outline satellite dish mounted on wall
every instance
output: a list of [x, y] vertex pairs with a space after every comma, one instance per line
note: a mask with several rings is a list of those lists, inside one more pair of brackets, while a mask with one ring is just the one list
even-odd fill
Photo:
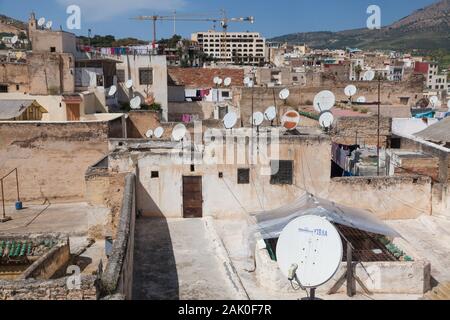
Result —
[[349, 102], [351, 105], [352, 99], [352, 97], [356, 94], [357, 90], [356, 86], [352, 85], [349, 85], [345, 87], [344, 91], [345, 95], [349, 98]]
[[293, 110], [289, 111], [288, 111], [283, 115], [282, 120], [282, 126], [289, 131], [297, 130], [296, 129], [300, 121], [300, 115], [297, 111]]
[[172, 136], [173, 140], [178, 142], [183, 140], [186, 134], [187, 130], [185, 125], [181, 124], [177, 124], [174, 128], [172, 132]]
[[331, 91], [325, 90], [320, 92], [315, 96], [313, 104], [315, 110], [320, 113], [324, 111], [326, 111], [330, 110], [334, 107], [335, 101], [335, 96]]
[[132, 109], [140, 109], [141, 103], [142, 102], [140, 97], [139, 96], [135, 96], [134, 98], [130, 100], [130, 105]]
[[315, 299], [315, 289], [329, 281], [336, 273], [342, 261], [343, 253], [343, 247], [341, 238], [335, 227], [326, 219], [318, 216], [306, 215], [298, 218], [289, 223], [282, 232], [278, 240], [276, 251], [278, 265], [283, 275], [291, 281], [295, 281], [304, 288], [309, 288], [311, 291], [310, 298]]
[[286, 89], [281, 90], [279, 94], [279, 98], [282, 100], [286, 101], [290, 95], [290, 93], [289, 89], [285, 88]]
[[228, 78], [225, 78], [224, 83], [224, 85], [228, 87], [229, 86], [231, 85], [232, 79], [230, 77], [226, 77]]
[[276, 118], [277, 114], [277, 111], [275, 106], [271, 106], [267, 108], [264, 114], [265, 119], [271, 122], [272, 127], [273, 126], [273, 122]]
[[223, 120], [224, 125], [225, 129], [231, 129], [236, 125], [237, 121], [237, 114], [234, 112], [230, 112], [226, 114]]
[[125, 86], [127, 89], [131, 89], [133, 86], [133, 81], [130, 79], [126, 81]]
[[43, 17], [41, 17], [38, 21], [38, 25], [39, 27], [43, 27], [46, 21], [47, 20]]
[[108, 92], [109, 97], [110, 96], [114, 96], [115, 95], [117, 91], [117, 87], [114, 85], [112, 86], [111, 86]]
[[146, 132], [146, 136], [147, 138], [151, 138], [152, 137], [154, 133], [153, 130], [149, 129], [151, 130], [149, 130]]
[[374, 80], [376, 73], [375, 75], [375, 71], [371, 70], [369, 70], [365, 72], [363, 76], [363, 80], [366, 81], [370, 81]]
[[154, 136], [159, 139], [163, 136], [164, 132], [164, 129], [161, 127], [159, 127], [155, 129], [154, 132]]

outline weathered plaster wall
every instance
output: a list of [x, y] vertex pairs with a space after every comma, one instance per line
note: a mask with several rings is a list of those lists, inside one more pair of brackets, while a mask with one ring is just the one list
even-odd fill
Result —
[[131, 111], [128, 113], [127, 126], [127, 138], [146, 138], [146, 134], [149, 129], [155, 130], [156, 128], [160, 126], [160, 112], [141, 110], [143, 111]]
[[[377, 130], [378, 130], [378, 116], [372, 116], [370, 117], [342, 117], [338, 118], [334, 125], [333, 132], [333, 141], [340, 144], [353, 145], [357, 143], [363, 146], [376, 146], [378, 142]], [[382, 117], [380, 120], [380, 146], [386, 146], [387, 139], [391, 134], [391, 118]]]
[[[8, 92], [29, 92], [30, 89], [29, 84], [29, 80], [28, 65], [23, 63], [0, 63], [0, 84], [8, 85]], [[18, 91], [16, 85], [19, 85], [19, 89]]]
[[[23, 123], [1, 122], [0, 127], [0, 175], [2, 176], [11, 170], [17, 167], [19, 172], [21, 199], [25, 201], [49, 199], [83, 199], [85, 191], [84, 173], [88, 167], [103, 157], [108, 151], [108, 145], [107, 141], [109, 129], [109, 122], [67, 123]], [[5, 182], [6, 199], [10, 201], [15, 200], [15, 182], [13, 178], [8, 178]]]

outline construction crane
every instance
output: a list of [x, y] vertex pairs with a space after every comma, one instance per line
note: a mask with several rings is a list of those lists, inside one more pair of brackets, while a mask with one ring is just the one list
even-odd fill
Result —
[[[219, 22], [223, 29], [224, 43], [225, 50], [226, 50], [227, 42], [226, 44], [227, 39], [226, 39], [228, 27], [230, 22], [248, 22], [253, 24], [255, 20], [253, 16], [246, 17], [232, 18], [228, 18], [225, 10], [221, 10], [222, 18], [189, 18], [190, 15], [177, 15], [175, 11], [173, 16], [161, 16], [157, 15], [149, 16], [140, 16], [132, 18], [133, 20], [148, 21], [153, 21], [153, 34], [152, 49], [155, 50], [156, 48], [156, 36], [157, 38], [156, 23], [158, 21], [173, 21], [175, 25], [175, 21], [190, 22], [212, 22], [215, 24]], [[222, 45], [220, 55], [222, 56]]]

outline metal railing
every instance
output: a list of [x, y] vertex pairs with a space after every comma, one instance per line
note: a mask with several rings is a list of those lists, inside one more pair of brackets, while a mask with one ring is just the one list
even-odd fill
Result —
[[0, 178], [1, 193], [2, 199], [2, 221], [6, 221], [9, 220], [6, 216], [5, 204], [4, 189], [4, 180], [8, 177], [15, 172], [16, 181], [17, 195], [17, 202], [20, 202], [19, 184], [18, 175], [18, 169], [16, 168], [12, 170], [9, 173], [4, 176]]

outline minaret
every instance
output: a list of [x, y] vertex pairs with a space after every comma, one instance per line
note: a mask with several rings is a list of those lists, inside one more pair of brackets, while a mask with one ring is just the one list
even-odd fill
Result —
[[36, 30], [37, 28], [37, 21], [34, 12], [31, 12], [28, 24], [28, 31], [30, 35], [31, 33], [31, 32]]

